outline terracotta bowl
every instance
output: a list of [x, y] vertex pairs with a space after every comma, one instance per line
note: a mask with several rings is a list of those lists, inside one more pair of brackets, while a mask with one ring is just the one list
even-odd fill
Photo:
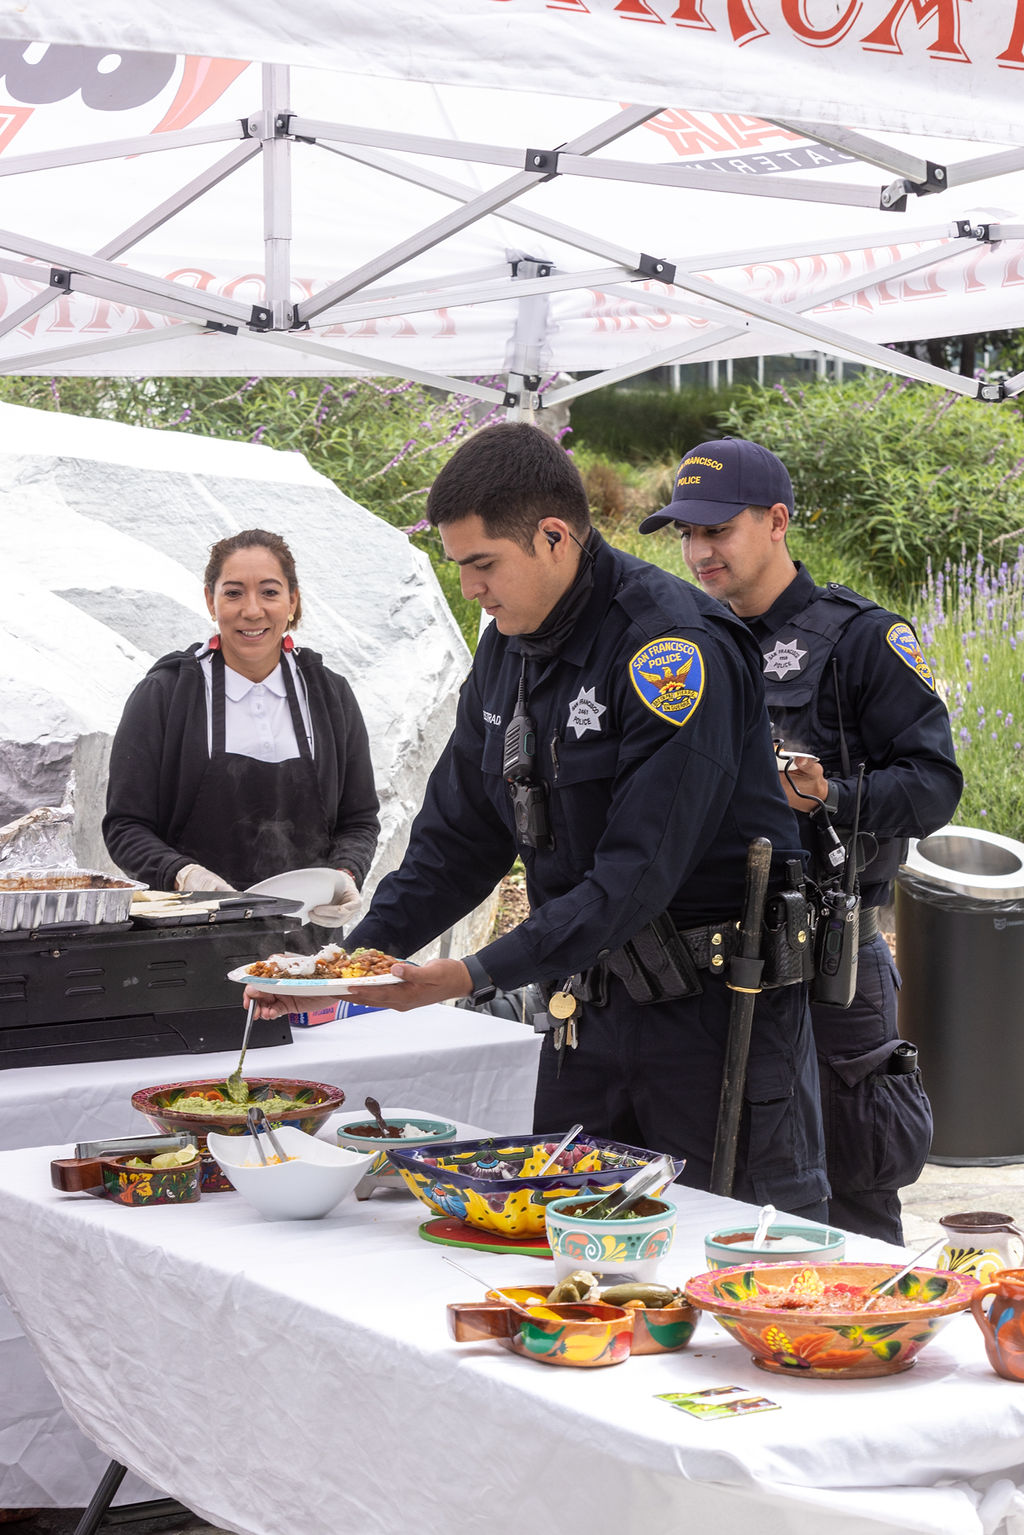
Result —
[[721, 1326], [750, 1350], [755, 1364], [765, 1370], [798, 1378], [853, 1379], [894, 1374], [909, 1368], [922, 1348], [940, 1331], [950, 1317], [967, 1309], [977, 1282], [968, 1276], [926, 1268], [914, 1269], [898, 1282], [894, 1294], [911, 1305], [898, 1309], [883, 1295], [867, 1312], [855, 1305], [829, 1312], [809, 1306], [783, 1310], [763, 1303], [784, 1291], [798, 1275], [816, 1276], [825, 1286], [852, 1286], [851, 1302], [899, 1271], [899, 1263], [849, 1263], [740, 1265], [695, 1276], [685, 1287], [685, 1296], [696, 1306], [711, 1313]]
[[[395, 1141], [387, 1153], [410, 1189], [437, 1215], [454, 1217], [478, 1229], [507, 1236], [537, 1236], [545, 1233], [545, 1212], [550, 1201], [582, 1192], [608, 1191], [621, 1185], [636, 1169], [656, 1159], [659, 1153], [611, 1140], [581, 1135], [560, 1157], [556, 1169], [541, 1177], [537, 1172], [562, 1138], [559, 1132], [553, 1134], [457, 1141], [435, 1149], [429, 1146], [401, 1149]], [[513, 1173], [504, 1177], [498, 1164]]]
[[489, 1301], [448, 1304], [449, 1334], [458, 1342], [473, 1342], [496, 1339], [514, 1352], [539, 1362], [580, 1367], [592, 1367], [621, 1363], [630, 1357], [633, 1313], [620, 1308], [599, 1303], [544, 1304], [547, 1310], [556, 1314], [556, 1318], [529, 1317], [500, 1301]]
[[[685, 1303], [668, 1308], [632, 1309], [633, 1325], [630, 1347], [631, 1355], [676, 1352], [687, 1346], [694, 1332], [700, 1313], [694, 1306]], [[546, 1306], [547, 1302], [544, 1298], [547, 1286], [536, 1288], [500, 1285], [501, 1292], [524, 1305], [539, 1301]]]
[[[228, 1135], [243, 1135], [247, 1130], [245, 1109], [241, 1107], [234, 1113], [178, 1112], [168, 1106], [180, 1095], [202, 1093], [221, 1101], [227, 1100], [225, 1080], [221, 1078], [166, 1084], [139, 1089], [132, 1096], [132, 1106], [146, 1117], [153, 1126], [164, 1131], [188, 1131], [196, 1135], [202, 1154], [201, 1188], [204, 1193], [228, 1191], [232, 1186], [206, 1145], [209, 1130]], [[266, 1087], [270, 1093], [301, 1102], [303, 1111], [285, 1116], [271, 1112], [268, 1117], [272, 1125], [287, 1124], [311, 1134], [343, 1104], [345, 1095], [342, 1089], [322, 1083], [293, 1079], [246, 1077], [251, 1095], [255, 1096]]]

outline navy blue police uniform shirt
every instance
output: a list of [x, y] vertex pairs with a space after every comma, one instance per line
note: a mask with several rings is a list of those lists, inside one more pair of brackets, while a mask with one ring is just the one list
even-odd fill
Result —
[[[886, 905], [891, 898], [893, 877], [905, 857], [908, 837], [924, 837], [948, 822], [959, 802], [964, 781], [955, 757], [948, 712], [911, 627], [896, 614], [872, 604], [839, 586], [819, 587], [799, 562], [795, 578], [766, 613], [746, 621], [763, 652], [765, 682], [772, 728], [790, 750], [805, 750], [821, 758], [824, 775], [838, 795], [832, 819], [842, 832], [853, 826], [858, 763], [866, 765], [859, 825], [876, 839], [879, 848], [860, 877], [864, 905]], [[837, 599], [826, 606], [832, 623], [818, 623], [819, 633], [801, 632], [798, 622], [814, 601], [828, 596]], [[801, 686], [819, 644], [825, 646], [827, 661], [813, 690]], [[809, 849], [813, 844], [813, 830], [806, 816], [798, 818]], [[840, 743], [840, 717], [851, 771], [844, 772]], [[842, 600], [844, 593], [859, 602], [859, 609]]]
[[370, 911], [348, 939], [408, 956], [486, 899], [520, 851], [526, 869], [531, 916], [478, 953], [493, 981], [506, 990], [536, 979], [560, 979], [589, 967], [667, 909], [680, 929], [740, 915], [748, 844], [766, 835], [774, 847], [773, 883], [780, 883], [786, 859], [802, 859], [797, 822], [779, 786], [763, 694], [760, 654], [745, 626], [717, 602], [670, 574], [598, 541], [590, 597], [558, 655], [527, 661], [528, 707], [536, 726], [537, 776], [547, 783], [553, 850], [517, 847], [513, 809], [502, 771], [505, 732], [514, 710], [524, 659], [516, 641], [491, 626], [483, 635], [460, 698], [455, 729], [432, 774], [401, 868], [380, 883]]

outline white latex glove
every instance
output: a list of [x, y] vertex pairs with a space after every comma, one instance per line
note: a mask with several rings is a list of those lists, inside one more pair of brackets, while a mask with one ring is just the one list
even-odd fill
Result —
[[204, 890], [229, 891], [235, 888], [227, 880], [198, 864], [192, 863], [183, 867], [175, 877], [175, 890], [197, 891]]
[[310, 909], [310, 919], [318, 925], [326, 927], [345, 926], [351, 924], [362, 909], [363, 902], [353, 877], [347, 870], [337, 870], [335, 888], [331, 903], [316, 906]]

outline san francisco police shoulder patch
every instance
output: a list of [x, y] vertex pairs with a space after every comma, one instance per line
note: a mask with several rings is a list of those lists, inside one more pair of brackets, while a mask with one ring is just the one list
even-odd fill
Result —
[[886, 638], [889, 645], [905, 664], [912, 669], [931, 690], [935, 691], [935, 682], [933, 674], [922, 652], [918, 641], [909, 625], [904, 622], [898, 622], [889, 628]]
[[702, 697], [705, 679], [705, 668], [699, 649], [695, 644], [678, 637], [669, 637], [651, 641], [634, 655], [629, 664], [630, 681], [646, 707], [673, 725], [682, 726], [691, 718]]

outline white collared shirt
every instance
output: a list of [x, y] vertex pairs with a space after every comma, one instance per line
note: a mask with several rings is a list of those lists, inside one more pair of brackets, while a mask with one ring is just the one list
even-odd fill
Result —
[[[290, 713], [281, 662], [263, 682], [252, 682], [224, 663], [225, 695], [225, 752], [251, 757], [260, 761], [272, 763], [297, 758], [300, 754]], [[313, 737], [305, 686], [291, 655], [285, 663], [291, 665], [300, 711], [312, 752]], [[199, 657], [206, 683], [208, 751], [212, 752], [212, 654], [208, 652]]]

